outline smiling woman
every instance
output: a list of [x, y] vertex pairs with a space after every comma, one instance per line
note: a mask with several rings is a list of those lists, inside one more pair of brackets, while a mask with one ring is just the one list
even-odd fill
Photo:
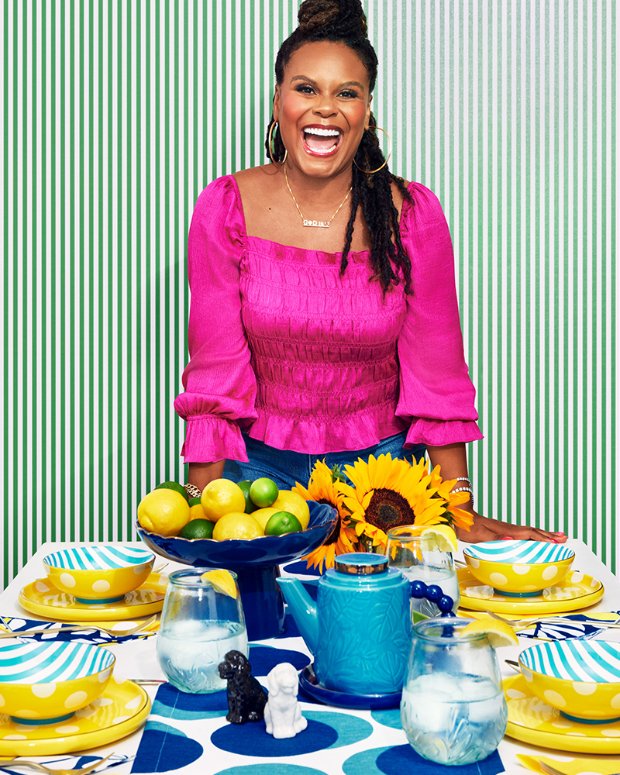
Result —
[[[184, 449], [190, 481], [201, 488], [221, 475], [237, 480], [267, 476], [287, 490], [297, 481], [305, 483], [318, 458], [333, 466], [388, 452], [394, 457], [428, 455], [433, 465], [471, 495], [464, 444], [481, 438], [474, 401], [475, 393], [464, 357], [450, 235], [438, 198], [420, 183], [407, 183], [390, 171], [380, 146], [377, 124], [371, 106], [378, 65], [359, 0], [304, 0], [299, 11], [299, 25], [282, 44], [275, 63], [276, 85], [266, 143], [269, 163], [215, 180], [201, 193], [193, 215], [188, 246], [191, 305], [189, 327], [190, 360], [183, 377], [185, 390], [174, 405], [188, 424]], [[475, 540], [506, 536], [564, 541], [564, 536], [486, 519], [474, 511], [472, 499], [466, 506], [474, 526], [460, 537]]]

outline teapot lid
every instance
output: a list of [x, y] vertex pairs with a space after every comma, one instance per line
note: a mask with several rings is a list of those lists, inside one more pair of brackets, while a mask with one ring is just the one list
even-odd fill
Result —
[[352, 575], [372, 575], [382, 573], [386, 571], [388, 567], [388, 560], [385, 555], [359, 552], [361, 553], [349, 553], [336, 556], [335, 561], [335, 570], [340, 573]]

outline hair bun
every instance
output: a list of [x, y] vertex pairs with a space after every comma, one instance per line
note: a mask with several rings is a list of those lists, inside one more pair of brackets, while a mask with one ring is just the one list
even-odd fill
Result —
[[330, 32], [341, 35], [345, 38], [367, 38], [367, 22], [360, 0], [304, 0], [299, 9], [298, 16], [299, 28], [302, 33], [309, 34], [316, 32]]

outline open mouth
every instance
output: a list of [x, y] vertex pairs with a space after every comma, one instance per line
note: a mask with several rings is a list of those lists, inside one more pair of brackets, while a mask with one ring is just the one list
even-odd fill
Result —
[[303, 131], [303, 137], [304, 147], [307, 153], [317, 156], [328, 156], [336, 152], [340, 143], [342, 138], [342, 131], [334, 127], [306, 126]]

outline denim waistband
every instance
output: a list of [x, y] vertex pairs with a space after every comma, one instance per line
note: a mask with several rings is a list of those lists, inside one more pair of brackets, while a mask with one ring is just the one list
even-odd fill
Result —
[[419, 458], [425, 454], [426, 449], [424, 445], [418, 445], [404, 449], [406, 434], [403, 432], [382, 440], [378, 444], [361, 450], [312, 455], [285, 450], [280, 450], [244, 435], [249, 462], [226, 461], [223, 476], [234, 481], [246, 479], [251, 480], [265, 476], [273, 479], [280, 489], [289, 489], [297, 482], [306, 486], [315, 463], [319, 460], [324, 460], [329, 467], [351, 465], [359, 458], [367, 459], [370, 454], [375, 456], [390, 453], [393, 458]]

